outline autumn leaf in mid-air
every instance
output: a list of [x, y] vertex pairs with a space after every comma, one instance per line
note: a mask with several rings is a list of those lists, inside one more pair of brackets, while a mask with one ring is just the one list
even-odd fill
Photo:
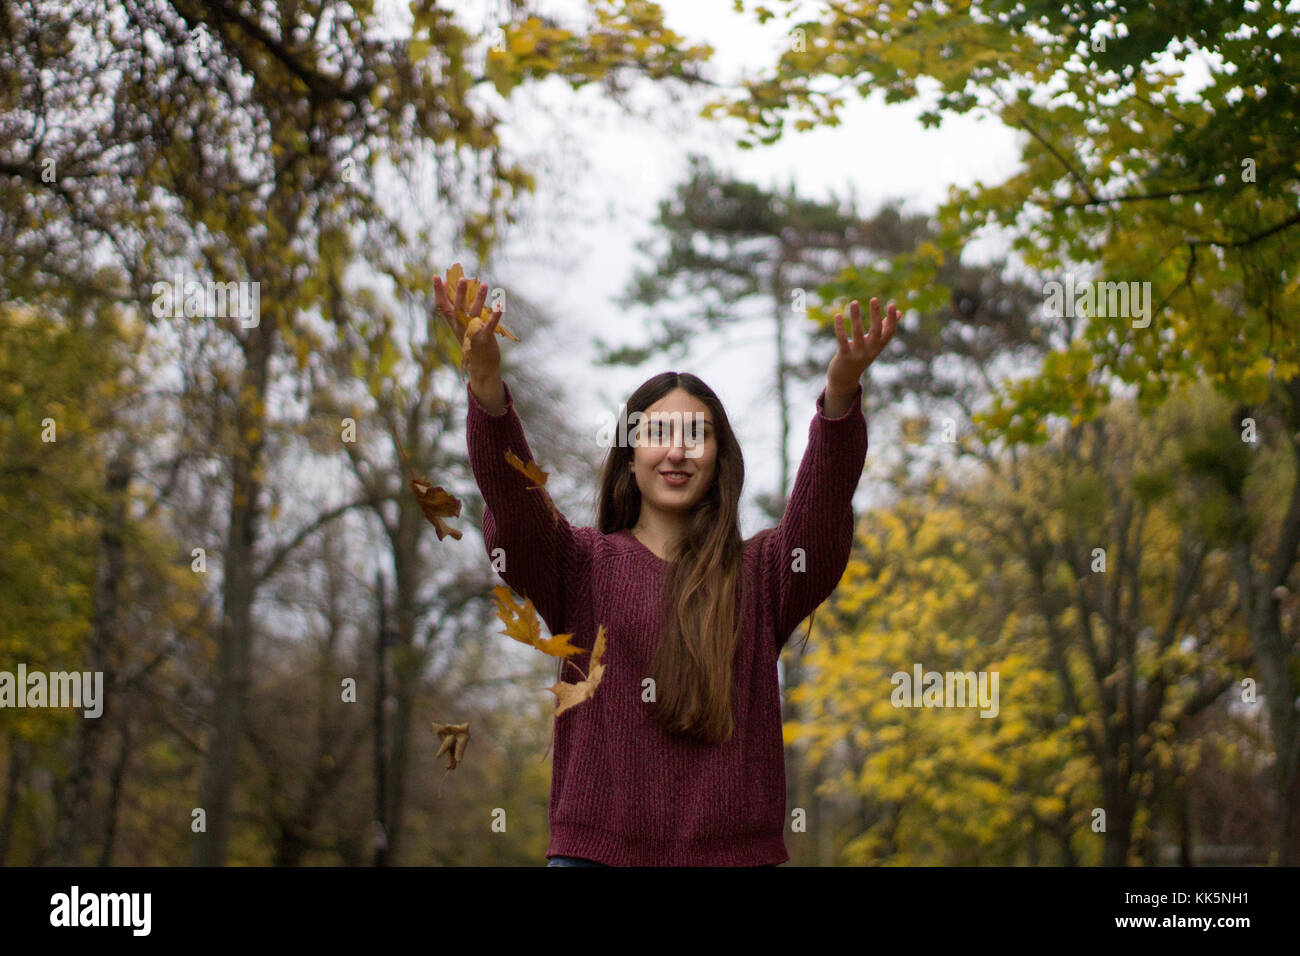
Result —
[[461, 502], [440, 486], [432, 486], [427, 482], [412, 478], [410, 483], [422, 512], [434, 526], [438, 539], [442, 540], [447, 534], [459, 541], [462, 537], [462, 532], [446, 524], [442, 519], [446, 517], [459, 517], [461, 510]]
[[[458, 310], [457, 318], [467, 323], [467, 327], [461, 342], [462, 353], [461, 364], [462, 371], [467, 370], [472, 344], [472, 336], [491, 320], [492, 312], [485, 304], [480, 313], [473, 316]], [[451, 299], [455, 303], [458, 283], [464, 274], [460, 263], [456, 263], [449, 269], [444, 277]], [[479, 290], [479, 283], [471, 278], [467, 282], [465, 302], [467, 309], [472, 308]], [[498, 322], [494, 332], [517, 342], [521, 340]]]
[[502, 633], [520, 642], [536, 648], [549, 656], [566, 657], [581, 653], [582, 649], [569, 644], [572, 634], [559, 634], [547, 639], [540, 639], [540, 624], [531, 599], [526, 599], [522, 606], [515, 601], [510, 590], [502, 586], [496, 586], [492, 589], [498, 603], [497, 615], [507, 628]]
[[408, 473], [410, 485], [423, 514], [434, 525], [437, 536], [440, 541], [448, 535], [459, 541], [462, 537], [462, 532], [446, 524], [442, 519], [446, 517], [459, 517], [462, 503], [443, 488], [415, 476], [395, 431], [389, 429]]
[[462, 761], [469, 737], [469, 728], [468, 723], [454, 724], [441, 724], [437, 722], [432, 722], [432, 729], [440, 737], [441, 745], [436, 757], [441, 758], [445, 753], [449, 758], [448, 771], [453, 770]]
[[602, 659], [606, 646], [604, 626], [600, 625], [592, 651], [589, 671], [579, 683], [559, 682], [548, 688], [557, 698], [557, 705], [555, 713], [557, 717], [568, 709], [589, 699], [593, 696], [602, 679], [605, 668]]
[[507, 463], [521, 472], [538, 487], [543, 487], [547, 481], [548, 473], [541, 470], [535, 461], [523, 462], [512, 450], [507, 450], [505, 456]]
[[566, 657], [581, 653], [583, 649], [571, 644], [572, 633], [562, 633], [547, 639], [537, 641], [535, 646], [545, 654], [556, 657]]
[[558, 521], [558, 512], [549, 494], [545, 489], [548, 473], [541, 470], [535, 461], [523, 462], [512, 450], [506, 450], [505, 455], [506, 462], [520, 472], [534, 484], [528, 491], [540, 491], [552, 515], [553, 521]]

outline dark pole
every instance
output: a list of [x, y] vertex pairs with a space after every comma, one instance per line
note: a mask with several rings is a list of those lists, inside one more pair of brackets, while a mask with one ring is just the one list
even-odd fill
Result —
[[374, 833], [375, 867], [383, 867], [388, 865], [386, 778], [386, 736], [385, 725], [386, 679], [385, 653], [388, 642], [384, 577], [381, 570], [377, 575], [378, 611], [378, 631], [376, 644], [377, 670], [376, 693], [374, 709], [374, 746], [375, 800]]

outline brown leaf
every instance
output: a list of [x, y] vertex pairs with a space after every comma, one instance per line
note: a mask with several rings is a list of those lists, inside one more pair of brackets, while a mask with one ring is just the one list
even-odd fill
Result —
[[412, 479], [410, 483], [422, 512], [427, 519], [434, 525], [437, 536], [440, 541], [448, 534], [457, 540], [462, 539], [462, 532], [446, 524], [441, 518], [448, 517], [459, 517], [461, 510], [461, 502], [440, 486], [433, 486], [422, 480]]
[[568, 709], [589, 699], [593, 696], [602, 679], [605, 668], [602, 659], [606, 645], [604, 633], [604, 625], [600, 625], [595, 643], [592, 650], [590, 669], [584, 680], [575, 683], [559, 682], [548, 688], [557, 698], [557, 707], [555, 713], [557, 717]]
[[410, 485], [423, 514], [433, 525], [439, 541], [448, 535], [459, 541], [462, 537], [462, 532], [451, 527], [442, 520], [445, 517], [459, 517], [462, 503], [443, 488], [415, 476], [396, 432], [390, 428], [393, 439], [408, 473]]
[[527, 490], [535, 490], [541, 493], [552, 515], [553, 521], [558, 521], [558, 512], [549, 494], [544, 487], [548, 477], [548, 473], [541, 470], [535, 461], [523, 462], [512, 450], [506, 450], [505, 455], [506, 462], [524, 475], [534, 485]]
[[453, 724], [441, 724], [433, 721], [432, 728], [442, 741], [440, 748], [436, 756], [440, 758], [446, 753], [449, 758], [448, 771], [453, 770], [462, 761], [469, 737], [469, 723]]

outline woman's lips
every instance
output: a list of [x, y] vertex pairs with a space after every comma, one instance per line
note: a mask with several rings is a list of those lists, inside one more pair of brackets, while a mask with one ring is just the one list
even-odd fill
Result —
[[683, 486], [690, 480], [691, 476], [689, 473], [683, 473], [676, 475], [669, 473], [660, 472], [661, 477], [664, 479], [666, 483], [673, 487], [679, 487]]

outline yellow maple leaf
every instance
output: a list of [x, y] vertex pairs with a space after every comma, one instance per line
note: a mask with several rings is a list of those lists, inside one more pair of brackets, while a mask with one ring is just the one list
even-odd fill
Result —
[[495, 586], [492, 591], [498, 602], [497, 615], [505, 625], [505, 629], [502, 633], [524, 644], [536, 647], [540, 634], [539, 623], [530, 598], [525, 598], [525, 603], [521, 606], [514, 599], [510, 590], [502, 586]]
[[605, 668], [602, 659], [606, 646], [604, 626], [600, 624], [597, 637], [592, 650], [589, 672], [581, 682], [559, 682], [548, 688], [557, 698], [557, 707], [555, 713], [557, 717], [570, 708], [590, 699], [594, 694], [601, 681]]
[[537, 648], [547, 655], [558, 657], [567, 657], [582, 653], [584, 649], [570, 644], [573, 633], [562, 633], [536, 643]]
[[499, 603], [497, 613], [506, 628], [502, 633], [520, 642], [534, 647], [549, 656], [566, 657], [581, 653], [583, 649], [570, 644], [571, 633], [558, 634], [546, 639], [541, 639], [539, 620], [531, 600], [526, 598], [522, 606], [515, 601], [510, 590], [502, 586], [495, 586], [493, 592]]

